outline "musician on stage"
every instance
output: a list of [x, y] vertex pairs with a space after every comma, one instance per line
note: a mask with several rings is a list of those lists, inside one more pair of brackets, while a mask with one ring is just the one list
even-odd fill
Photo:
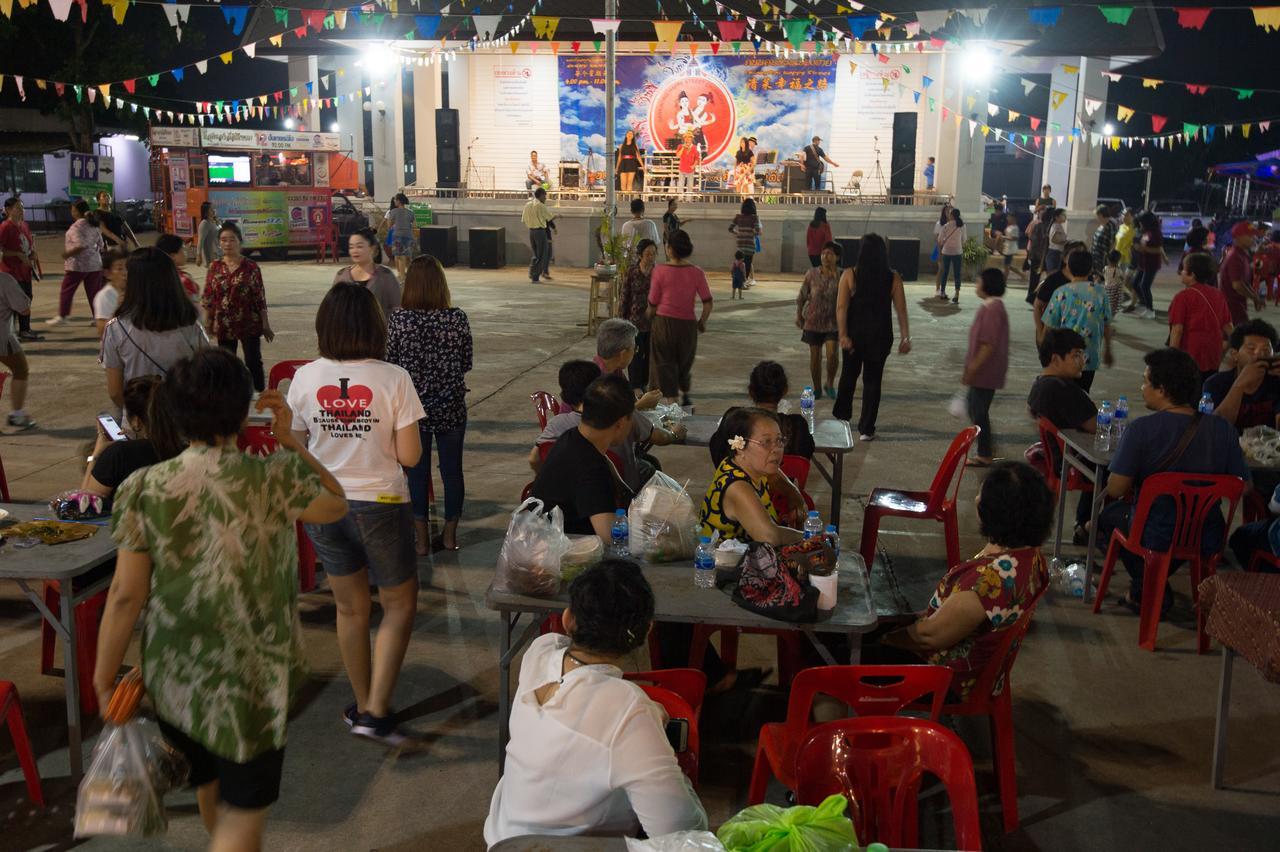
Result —
[[701, 154], [694, 142], [695, 133], [690, 130], [683, 133], [683, 141], [676, 151], [678, 162], [680, 185], [680, 193], [690, 195], [698, 193], [698, 174], [701, 164]]
[[530, 191], [549, 182], [549, 172], [545, 164], [541, 163], [538, 158], [538, 152], [535, 150], [530, 152], [530, 162], [526, 172], [526, 189]]
[[824, 168], [824, 161], [834, 167], [839, 167], [839, 164], [829, 158], [820, 146], [821, 138], [815, 135], [811, 140], [811, 144], [805, 147], [803, 153], [807, 189], [812, 191], [821, 190], [821, 178]]

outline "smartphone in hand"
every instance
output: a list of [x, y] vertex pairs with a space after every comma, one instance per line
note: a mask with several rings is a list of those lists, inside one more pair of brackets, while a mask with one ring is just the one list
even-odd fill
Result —
[[104, 414], [98, 416], [98, 421], [104, 432], [112, 441], [123, 441], [128, 439], [128, 436], [120, 426], [113, 416]]

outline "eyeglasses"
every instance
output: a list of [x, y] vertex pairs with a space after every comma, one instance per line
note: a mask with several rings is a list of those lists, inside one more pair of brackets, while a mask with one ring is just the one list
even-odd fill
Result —
[[773, 451], [785, 448], [785, 441], [781, 438], [763, 441], [752, 439], [748, 439], [749, 443], [757, 444], [766, 450], [766, 452], [772, 453]]

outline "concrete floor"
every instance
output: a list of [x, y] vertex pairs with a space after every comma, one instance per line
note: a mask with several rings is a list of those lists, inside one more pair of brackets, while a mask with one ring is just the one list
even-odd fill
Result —
[[[529, 391], [554, 388], [559, 363], [594, 352], [584, 335], [586, 273], [562, 268], [553, 284], [531, 285], [518, 267], [494, 271], [449, 270], [454, 302], [468, 311], [476, 341], [465, 466], [468, 488], [461, 551], [423, 562], [419, 619], [394, 701], [407, 728], [420, 736], [418, 748], [395, 754], [347, 735], [338, 717], [350, 694], [335, 647], [333, 598], [324, 589], [302, 596], [301, 608], [313, 675], [292, 725], [281, 800], [270, 815], [267, 849], [484, 849], [480, 833], [495, 778], [498, 620], [482, 601], [493, 568], [470, 546], [499, 538], [528, 473], [523, 459], [536, 433]], [[1220, 657], [1195, 655], [1184, 574], [1177, 575], [1181, 618], [1161, 626], [1159, 654], [1136, 648], [1136, 618], [1109, 613], [1093, 616], [1076, 600], [1050, 600], [1041, 606], [1017, 663], [1014, 679], [1022, 827], [1001, 837], [984, 724], [958, 725], [976, 758], [988, 848], [1009, 850], [1275, 848], [1280, 812], [1280, 693], [1246, 664], [1236, 667], [1226, 791], [1210, 791], [1207, 781]], [[958, 307], [931, 301], [927, 283], [907, 286], [915, 351], [889, 361], [877, 442], [858, 445], [846, 464], [845, 547], [856, 547], [864, 496], [876, 485], [924, 488], [959, 422], [946, 415], [945, 404], [957, 385], [975, 298], [969, 286]], [[93, 334], [80, 301], [76, 320], [28, 347], [34, 380], [28, 408], [40, 426], [26, 433], [0, 435], [0, 448], [14, 499], [36, 502], [79, 482], [94, 414], [107, 403]], [[68, 779], [61, 679], [38, 675], [39, 620], [13, 584], [0, 584], [0, 676], [17, 682], [51, 806], [40, 812], [29, 804], [11, 751], [0, 752], [0, 849], [69, 849], [75, 794]], [[744, 397], [747, 372], [758, 359], [776, 358], [788, 368], [796, 394], [807, 381], [807, 353], [793, 324], [794, 277], [769, 277], [739, 302], [729, 302], [726, 275], [711, 275], [718, 306], [700, 346], [692, 393], [700, 411], [717, 413]], [[757, 724], [782, 715], [784, 703], [775, 689], [750, 695], [747, 709], [707, 705], [700, 794], [715, 825], [743, 807]], [[293, 261], [264, 267], [277, 341], [266, 349], [267, 362], [314, 355], [312, 319], [334, 269]], [[1037, 369], [1030, 315], [1017, 292], [1006, 299], [1014, 337], [1008, 389], [997, 394], [992, 413], [1000, 455], [1018, 457], [1034, 437], [1023, 399]], [[1141, 353], [1164, 342], [1164, 325], [1123, 316], [1118, 325], [1116, 368], [1099, 373], [1094, 396], [1140, 398]], [[171, 823], [167, 837], [147, 843], [94, 840], [83, 845], [96, 849], [199, 849], [207, 843], [190, 792], [169, 796]], [[889, 522], [879, 540], [892, 554], [943, 561], [940, 528]], [[712, 470], [704, 449], [676, 447], [659, 450], [665, 468], [703, 488]], [[961, 488], [962, 547], [971, 552], [980, 547], [971, 500], [979, 477], [970, 474]], [[743, 637], [746, 660], [772, 665], [768, 637]], [[39, 284], [35, 317], [47, 318], [56, 300], [56, 283]], [[1176, 279], [1167, 272], [1158, 284], [1158, 303], [1167, 303]], [[828, 496], [815, 480], [810, 487], [820, 507]], [[946, 846], [948, 829], [924, 842]]]

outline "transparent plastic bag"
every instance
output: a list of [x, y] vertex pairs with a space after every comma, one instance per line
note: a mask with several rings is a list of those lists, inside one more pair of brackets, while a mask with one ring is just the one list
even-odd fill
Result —
[[160, 735], [155, 726], [135, 718], [118, 725], [108, 724], [93, 754], [90, 765], [79, 787], [75, 815], [75, 838], [99, 835], [114, 836], [149, 836], [164, 833], [167, 828], [167, 819], [162, 801], [163, 790], [160, 786], [169, 778], [168, 759], [161, 766], [156, 745], [149, 740]]
[[858, 845], [852, 822], [844, 815], [849, 802], [842, 794], [827, 797], [819, 806], [798, 806], [787, 808], [767, 804], [748, 807], [726, 821], [717, 831], [717, 837], [729, 852], [740, 850], [755, 852], [856, 852]]
[[496, 583], [500, 589], [518, 594], [540, 597], [553, 597], [559, 592], [561, 579], [561, 557], [569, 549], [570, 541], [563, 531], [563, 514], [559, 506], [544, 514], [542, 501], [535, 498], [529, 498], [513, 513], [497, 562]]
[[679, 423], [686, 419], [689, 415], [680, 405], [673, 403], [663, 403], [655, 406], [654, 411], [659, 418], [664, 428], [666, 428]]
[[700, 519], [684, 486], [657, 470], [632, 502], [629, 512], [629, 551], [634, 558], [656, 563], [691, 559], [698, 541], [697, 530]]
[[657, 837], [642, 840], [626, 837], [626, 852], [724, 852], [725, 847], [711, 831], [679, 831]]
[[560, 566], [562, 583], [568, 584], [579, 574], [588, 568], [600, 562], [604, 555], [604, 544], [598, 536], [592, 535], [568, 535], [569, 547], [561, 557]]

